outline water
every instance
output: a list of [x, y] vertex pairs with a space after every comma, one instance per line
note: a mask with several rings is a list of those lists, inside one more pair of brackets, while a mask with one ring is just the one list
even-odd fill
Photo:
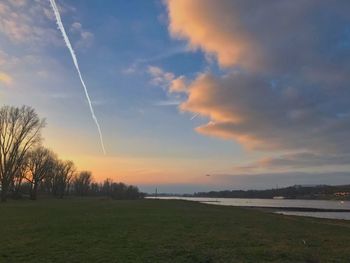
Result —
[[[310, 200], [288, 199], [252, 199], [230, 198], [208, 198], [186, 197], [157, 197], [160, 199], [171, 199], [184, 200], [195, 201], [203, 203], [215, 205], [234, 206], [240, 206], [245, 207], [249, 206], [260, 207], [284, 207], [305, 208], [328, 209], [350, 209], [350, 201], [319, 200]], [[288, 215], [305, 216], [315, 217], [320, 218], [339, 219], [350, 220], [350, 212], [317, 212], [283, 211], [277, 211], [276, 213]]]

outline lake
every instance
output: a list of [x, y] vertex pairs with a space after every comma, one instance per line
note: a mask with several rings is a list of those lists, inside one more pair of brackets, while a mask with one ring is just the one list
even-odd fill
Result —
[[[183, 200], [194, 201], [214, 205], [234, 206], [247, 207], [252, 207], [277, 208], [275, 212], [280, 214], [302, 216], [306, 216], [322, 218], [350, 220], [350, 212], [334, 212], [328, 211], [324, 212], [296, 211], [283, 211], [283, 209], [277, 209], [280, 208], [304, 208], [313, 209], [342, 210], [350, 210], [350, 201], [321, 200], [311, 200], [289, 199], [253, 199], [231, 198], [208, 198], [186, 197], [175, 197], [156, 197], [159, 199], [170, 199]], [[150, 198], [155, 198], [153, 197], [147, 197]]]

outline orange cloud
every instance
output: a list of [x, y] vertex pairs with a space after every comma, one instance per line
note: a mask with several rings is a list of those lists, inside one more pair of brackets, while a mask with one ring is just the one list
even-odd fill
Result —
[[237, 114], [229, 107], [227, 107], [227, 99], [231, 99], [225, 95], [228, 95], [220, 91], [220, 84], [213, 75], [209, 74], [202, 74], [189, 86], [189, 90], [188, 97], [187, 101], [180, 105], [180, 109], [184, 111], [190, 111], [194, 113], [198, 113], [205, 116], [209, 116], [213, 122], [219, 122], [239, 122], [242, 117]]
[[215, 55], [222, 67], [227, 67], [239, 64], [247, 64], [251, 62], [247, 59], [247, 55], [251, 55], [255, 50], [252, 46], [248, 35], [243, 29], [236, 17], [238, 17], [237, 12], [234, 7], [233, 1], [220, 1], [220, 2], [209, 0], [167, 0], [167, 4], [169, 20], [169, 30], [172, 36], [176, 38], [188, 40], [190, 47], [194, 49], [199, 48], [208, 53]]
[[159, 86], [165, 89], [168, 89], [169, 93], [178, 93], [187, 92], [188, 85], [187, 84], [187, 80], [185, 76], [180, 76], [176, 77], [174, 73], [165, 71], [161, 68], [156, 66], [148, 66], [148, 72], [151, 76], [152, 77], [151, 82], [153, 85]]
[[172, 80], [170, 85], [169, 88], [169, 92], [174, 93], [182, 92], [186, 92], [187, 90], [186, 78], [183, 75]]
[[245, 149], [255, 149], [264, 148], [264, 141], [259, 140], [258, 138], [253, 135], [249, 134], [242, 133], [232, 130], [225, 128], [226, 124], [228, 126], [234, 125], [230, 122], [226, 123], [224, 122], [216, 123], [212, 121], [205, 125], [197, 127], [196, 131], [204, 135], [217, 137], [229, 140], [235, 140], [247, 148]]

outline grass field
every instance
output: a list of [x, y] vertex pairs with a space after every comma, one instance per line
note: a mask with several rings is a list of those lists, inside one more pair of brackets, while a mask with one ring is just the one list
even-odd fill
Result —
[[125, 201], [116, 201], [101, 199], [71, 199], [68, 200], [10, 201], [5, 204], [0, 204], [0, 262], [118, 262], [122, 263], [133, 262], [191, 262], [195, 263], [224, 262], [337, 262], [350, 262], [350, 222], [281, 216], [264, 212], [239, 208], [208, 205], [183, 201], [155, 200]]

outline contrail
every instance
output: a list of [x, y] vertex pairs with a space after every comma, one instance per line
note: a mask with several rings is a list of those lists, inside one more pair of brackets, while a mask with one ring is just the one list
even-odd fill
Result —
[[76, 56], [69, 39], [67, 35], [61, 19], [61, 17], [56, 4], [55, 0], [50, 0], [50, 2], [56, 18], [56, 22], [58, 26], [58, 28], [61, 32], [63, 36], [66, 45], [70, 52], [74, 64], [79, 76], [81, 82], [85, 92], [86, 98], [87, 98], [92, 117], [97, 127], [100, 139], [101, 146], [104, 154], [106, 154], [100, 125], [99, 124], [97, 117], [95, 115], [88, 91], [85, 84], [81, 74]]
[[194, 115], [189, 119], [192, 120], [193, 120], [200, 114], [198, 113]]

